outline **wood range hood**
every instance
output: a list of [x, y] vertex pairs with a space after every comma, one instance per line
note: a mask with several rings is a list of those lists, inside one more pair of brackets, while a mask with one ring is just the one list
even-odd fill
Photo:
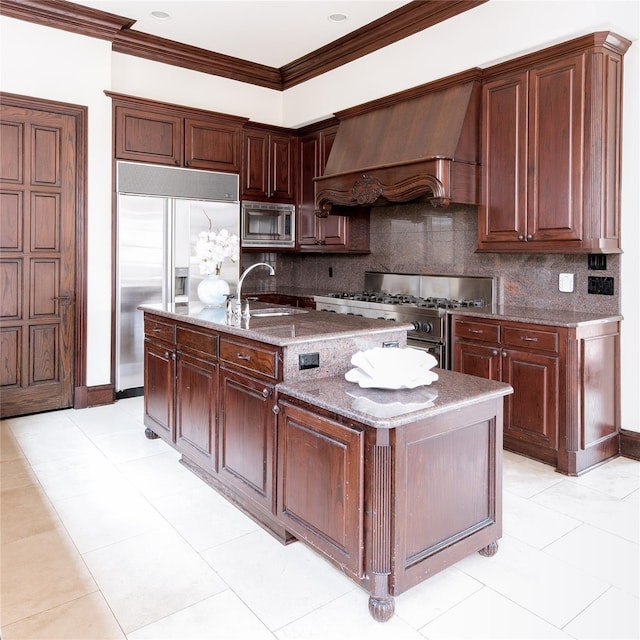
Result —
[[404, 203], [417, 200], [429, 202], [432, 206], [445, 207], [452, 203], [480, 204], [480, 148], [481, 70], [474, 69], [457, 75], [338, 113], [339, 125], [323, 176], [315, 178], [316, 215], [323, 218], [330, 214], [349, 215], [350, 208]]

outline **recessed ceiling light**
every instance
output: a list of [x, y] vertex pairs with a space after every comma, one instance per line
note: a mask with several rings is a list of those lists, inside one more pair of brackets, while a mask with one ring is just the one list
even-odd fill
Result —
[[170, 14], [167, 13], [162, 11], [152, 11], [150, 15], [155, 18], [159, 20], [166, 20], [170, 18]]
[[328, 20], [332, 22], [338, 23], [343, 22], [347, 20], [347, 16], [345, 14], [337, 13], [336, 14], [332, 14], [328, 16]]

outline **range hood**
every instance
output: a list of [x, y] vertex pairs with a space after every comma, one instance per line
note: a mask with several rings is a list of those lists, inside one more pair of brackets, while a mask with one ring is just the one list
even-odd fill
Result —
[[315, 178], [316, 216], [323, 217], [332, 214], [349, 214], [349, 208], [409, 202], [417, 199], [429, 201], [432, 206], [445, 207], [452, 203], [480, 204], [480, 125], [481, 93], [480, 70], [474, 70], [336, 114], [340, 122], [323, 176]]

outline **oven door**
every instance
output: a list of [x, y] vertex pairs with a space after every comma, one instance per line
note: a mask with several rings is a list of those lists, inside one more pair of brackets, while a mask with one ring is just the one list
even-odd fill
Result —
[[435, 357], [438, 362], [437, 366], [444, 369], [448, 368], [446, 349], [444, 344], [423, 340], [408, 336], [407, 339], [407, 347], [409, 347], [426, 351]]

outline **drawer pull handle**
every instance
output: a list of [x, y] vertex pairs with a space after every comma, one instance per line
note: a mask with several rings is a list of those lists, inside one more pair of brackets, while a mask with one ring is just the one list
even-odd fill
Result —
[[238, 352], [236, 356], [238, 360], [249, 361], [250, 361], [251, 357], [249, 354]]
[[535, 342], [539, 341], [538, 340], [538, 338], [532, 337], [523, 336], [521, 339], [524, 341]]
[[480, 334], [484, 333], [484, 331], [479, 329], [470, 329], [469, 332], [475, 334]]
[[160, 328], [154, 328], [153, 331], [155, 333], [159, 333], [163, 330]]

